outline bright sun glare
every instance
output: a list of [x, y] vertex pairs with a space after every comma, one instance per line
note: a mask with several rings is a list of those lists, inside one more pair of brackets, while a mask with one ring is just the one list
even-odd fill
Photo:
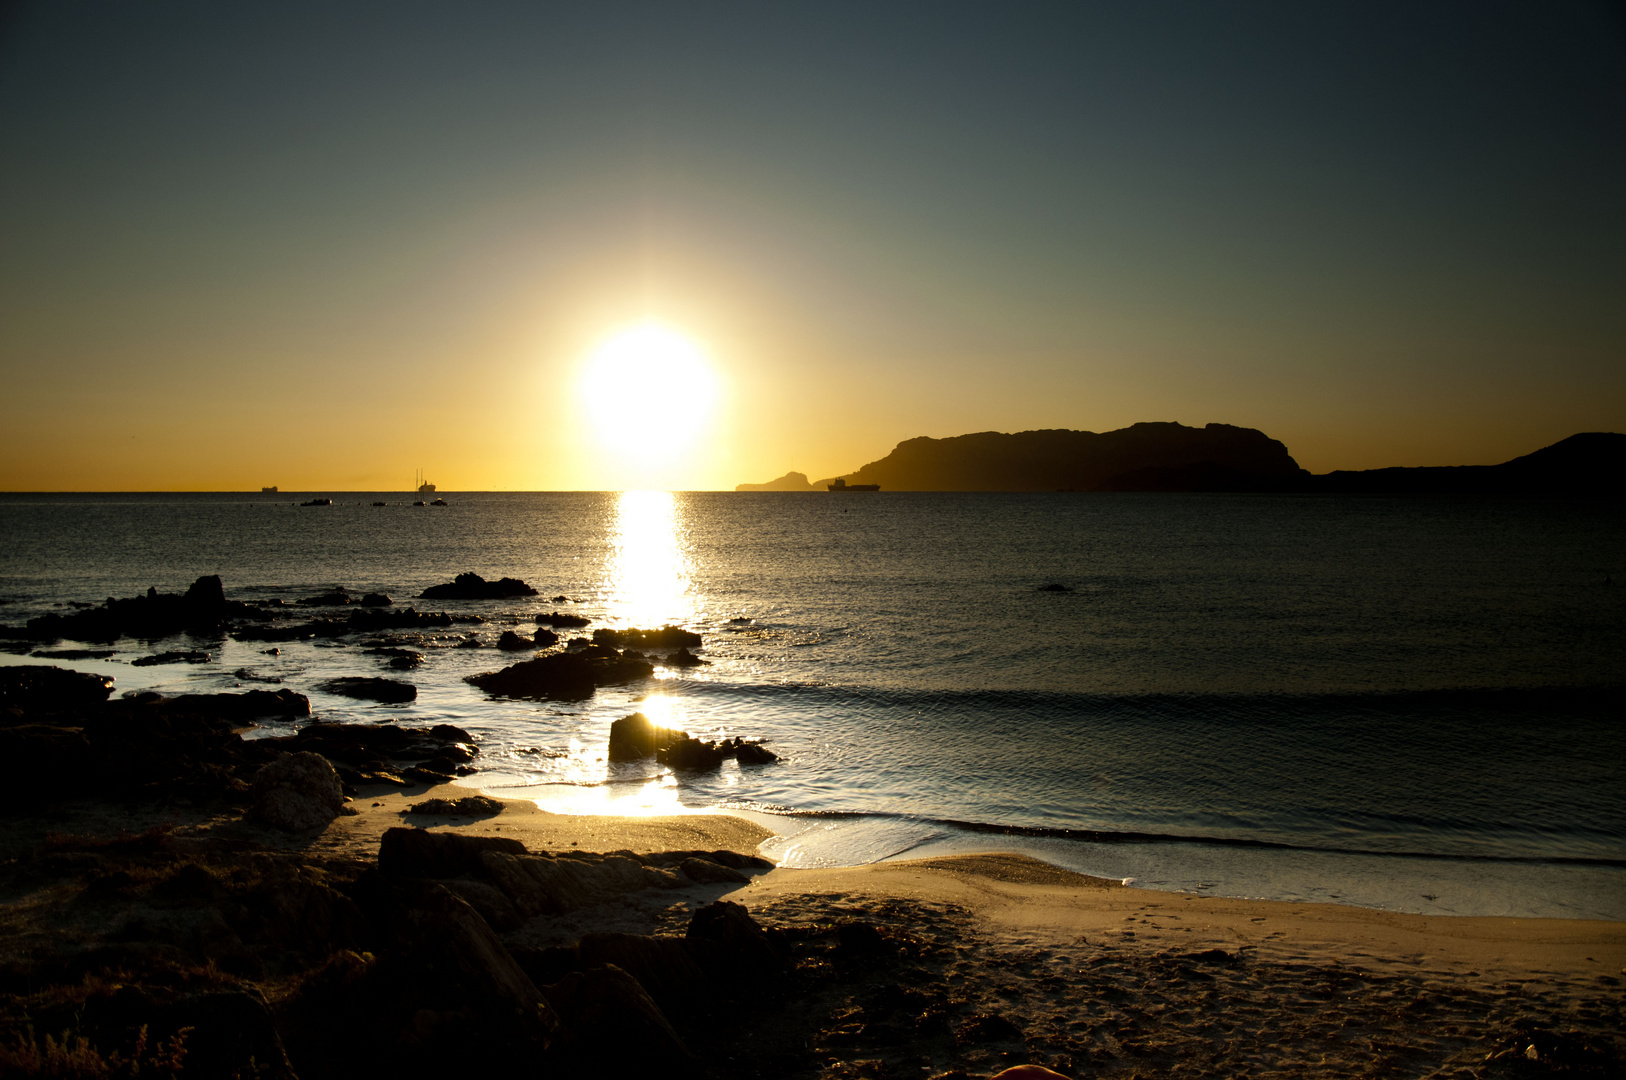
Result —
[[703, 350], [692, 339], [659, 324], [643, 323], [618, 332], [594, 348], [586, 361], [579, 389], [598, 436], [606, 446], [639, 463], [653, 464], [687, 448], [710, 421], [718, 396], [718, 379]]

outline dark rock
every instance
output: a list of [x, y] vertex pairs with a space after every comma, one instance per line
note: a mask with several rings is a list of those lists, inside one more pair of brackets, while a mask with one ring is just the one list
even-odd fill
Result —
[[612, 722], [609, 735], [608, 750], [608, 759], [613, 762], [634, 761], [654, 756], [658, 750], [665, 748], [675, 738], [686, 737], [685, 733], [658, 727], [642, 713], [635, 713]]
[[[697, 1071], [696, 1062], [662, 1011], [636, 979], [614, 964], [572, 974], [542, 990], [549, 1004], [559, 1016], [567, 1033], [559, 1047], [561, 1071], [574, 1075], [602, 1075], [612, 1072], [625, 1076], [694, 1075]], [[605, 1067], [607, 1058], [615, 1063], [613, 1071]]]
[[651, 936], [617, 933], [588, 933], [581, 937], [574, 951], [575, 970], [614, 965], [631, 974], [663, 1010], [681, 1012], [693, 1007], [695, 994], [707, 984], [707, 975], [693, 957], [685, 940], [675, 937]]
[[664, 651], [687, 647], [699, 647], [703, 640], [699, 634], [674, 626], [668, 626], [651, 630], [631, 628], [623, 630], [601, 628], [593, 632], [592, 640], [596, 643], [616, 648], [656, 649]]
[[556, 628], [577, 628], [589, 625], [590, 620], [584, 617], [567, 613], [552, 612], [536, 615], [535, 620], [538, 625], [544, 625]]
[[505, 631], [500, 637], [497, 643], [497, 648], [507, 651], [533, 650], [535, 646], [531, 639], [523, 637], [512, 631]]
[[490, 851], [481, 857], [486, 877], [504, 891], [526, 917], [559, 914], [649, 888], [678, 888], [686, 883], [670, 871], [651, 866], [630, 855], [580, 855], [556, 858], [539, 855], [516, 855]]
[[698, 957], [709, 971], [726, 971], [732, 968], [743, 974], [767, 975], [782, 972], [787, 966], [787, 956], [742, 905], [727, 901], [716, 901], [700, 909], [692, 916], [686, 932], [686, 940], [700, 950]]
[[162, 594], [150, 588], [145, 596], [125, 599], [108, 598], [103, 605], [66, 615], [50, 614], [29, 620], [25, 633], [34, 640], [66, 639], [110, 643], [126, 636], [155, 640], [183, 632], [218, 633], [226, 627], [228, 620], [256, 615], [256, 609], [243, 603], [226, 601], [220, 578], [214, 575], [198, 578], [184, 595]]
[[0, 708], [16, 708], [52, 712], [96, 707], [107, 701], [113, 686], [112, 678], [43, 665], [0, 666]]
[[741, 765], [756, 765], [769, 764], [777, 761], [779, 756], [759, 743], [744, 742], [736, 739], [732, 754]]
[[494, 582], [488, 582], [478, 574], [466, 572], [458, 575], [452, 583], [429, 587], [419, 594], [420, 599], [501, 599], [518, 596], [537, 596], [536, 590], [520, 580], [512, 578], [503, 578]]
[[434, 724], [428, 731], [429, 735], [437, 740], [473, 744], [474, 740], [471, 734], [464, 729], [448, 723]]
[[697, 657], [684, 648], [680, 649], [666, 657], [665, 665], [675, 667], [691, 667], [709, 664], [710, 662]]
[[107, 659], [115, 655], [112, 649], [86, 649], [64, 648], [62, 649], [47, 649], [31, 651], [30, 655], [35, 658], [70, 660], [92, 660]]
[[692, 857], [685, 860], [679, 865], [679, 869], [692, 880], [699, 884], [724, 884], [749, 883], [749, 878], [737, 870], [723, 866], [706, 858]]
[[414, 814], [448, 816], [488, 817], [500, 814], [504, 810], [503, 802], [484, 796], [475, 795], [452, 800], [437, 798], [428, 799], [412, 805], [408, 808], [407, 813]]
[[535, 631], [532, 641], [537, 648], [547, 648], [556, 645], [560, 640], [559, 635], [548, 629], [540, 628]]
[[264, 766], [255, 774], [251, 788], [251, 805], [247, 815], [250, 819], [290, 832], [311, 831], [325, 826], [343, 811], [345, 799], [339, 777], [329, 762], [318, 754], [303, 752], [284, 755]]
[[339, 586], [328, 592], [299, 599], [295, 602], [301, 606], [319, 607], [326, 606], [346, 606], [356, 602], [343, 586]]
[[526, 855], [525, 846], [515, 838], [472, 836], [453, 833], [440, 833], [417, 829], [395, 827], [386, 830], [381, 840], [378, 861], [380, 870], [389, 877], [439, 879], [466, 876], [481, 876], [484, 872], [483, 855], [497, 852], [511, 857]]
[[244, 641], [293, 641], [340, 638], [354, 634], [375, 633], [394, 630], [421, 630], [446, 628], [453, 625], [452, 617], [445, 613], [420, 613], [411, 608], [389, 610], [358, 607], [343, 618], [315, 620], [297, 624], [255, 624], [240, 626], [232, 631], [232, 636]]
[[291, 718], [310, 716], [308, 697], [283, 688], [277, 691], [251, 690], [240, 694], [226, 693], [203, 695], [183, 695], [163, 700], [164, 707], [170, 712], [188, 712], [218, 717], [237, 722], [246, 722], [265, 717]]
[[361, 606], [368, 607], [387, 607], [393, 605], [393, 601], [388, 595], [374, 592], [365, 594], [359, 602]]
[[416, 699], [417, 691], [413, 685], [382, 678], [347, 677], [329, 680], [320, 684], [320, 688], [328, 692], [358, 699], [392, 703], [410, 702]]
[[718, 768], [726, 756], [717, 744], [704, 742], [688, 736], [674, 741], [665, 749], [657, 751], [657, 761], [675, 770], [703, 771]]
[[513, 903], [501, 890], [486, 882], [463, 879], [443, 879], [436, 883], [467, 903], [495, 930], [500, 933], [511, 932], [523, 925], [524, 920]]
[[479, 1072], [536, 1072], [538, 1060], [562, 1034], [558, 1016], [477, 912], [466, 902], [439, 885], [424, 894], [396, 927], [392, 951], [380, 962], [380, 983], [395, 988], [401, 1017], [421, 1074], [429, 1067]]
[[1036, 591], [1056, 593], [1068, 593], [1074, 591], [1070, 588], [1060, 583], [1050, 583], [1038, 588]]
[[211, 661], [211, 657], [209, 653], [197, 650], [167, 651], [138, 658], [132, 661], [132, 665], [137, 667], [154, 666], [177, 663], [203, 663]]
[[653, 666], [646, 661], [625, 658], [611, 650], [596, 653], [585, 650], [580, 652], [549, 654], [515, 664], [500, 671], [471, 676], [466, 680], [493, 695], [521, 698], [559, 698], [580, 700], [591, 696], [597, 686], [619, 684], [653, 676]]

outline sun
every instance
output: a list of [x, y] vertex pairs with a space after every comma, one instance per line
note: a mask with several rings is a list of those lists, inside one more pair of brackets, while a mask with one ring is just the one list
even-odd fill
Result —
[[646, 322], [620, 330], [596, 346], [586, 357], [578, 389], [599, 440], [609, 448], [641, 464], [655, 464], [687, 448], [711, 422], [719, 394], [719, 379], [704, 350], [692, 339], [664, 325]]

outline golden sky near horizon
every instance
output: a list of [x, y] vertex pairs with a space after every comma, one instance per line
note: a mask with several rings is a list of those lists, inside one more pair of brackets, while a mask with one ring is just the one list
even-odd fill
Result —
[[910, 437], [1057, 427], [1104, 431], [1147, 420], [1250, 425], [1282, 441], [1307, 469], [1498, 463], [1582, 430], [1626, 430], [1626, 208], [1624, 37], [1585, 2], [1541, 10], [1351, 5], [1270, 17], [1191, 4], [1113, 8], [794, 5], [766, 8], [485, 4], [462, 10], [408, 6], [386, 27], [359, 8], [294, 4], [260, 11], [108, 5], [25, 7], [0, 39], [0, 376], [0, 490], [406, 490], [419, 466], [443, 491], [731, 487], [797, 470], [816, 478], [852, 471]]

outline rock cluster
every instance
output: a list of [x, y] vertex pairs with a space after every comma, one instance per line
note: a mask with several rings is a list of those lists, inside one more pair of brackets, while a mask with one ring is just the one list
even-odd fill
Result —
[[744, 765], [767, 764], [778, 760], [777, 755], [759, 743], [745, 741], [737, 737], [713, 742], [699, 740], [678, 729], [658, 727], [641, 712], [613, 721], [609, 734], [608, 757], [611, 762], [635, 761], [654, 756], [660, 763], [679, 770], [707, 770], [719, 767], [724, 760], [734, 758]]

